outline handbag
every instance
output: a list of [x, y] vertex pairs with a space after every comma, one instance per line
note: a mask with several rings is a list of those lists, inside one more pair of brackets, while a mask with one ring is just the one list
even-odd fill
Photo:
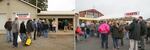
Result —
[[22, 41], [19, 35], [18, 36], [17, 42], [20, 43]]
[[30, 44], [31, 46], [31, 38], [28, 38], [25, 44], [29, 46]]

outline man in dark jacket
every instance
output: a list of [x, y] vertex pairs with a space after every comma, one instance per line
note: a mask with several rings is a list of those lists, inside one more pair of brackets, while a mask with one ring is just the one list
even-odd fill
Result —
[[4, 26], [5, 30], [6, 28], [7, 36], [7, 40], [8, 42], [12, 42], [13, 40], [13, 36], [11, 31], [12, 29], [12, 23], [11, 18], [8, 18], [8, 22], [7, 20]]
[[43, 26], [44, 33], [44, 37], [47, 38], [48, 38], [48, 32], [49, 26], [46, 20], [43, 25], [44, 27]]
[[32, 22], [34, 30], [34, 35], [33, 39], [36, 40], [37, 30], [38, 28], [36, 19], [33, 19], [33, 22]]
[[147, 34], [145, 38], [146, 38], [146, 42], [148, 42], [148, 38], [150, 37], [150, 23], [148, 23], [147, 28]]
[[130, 45], [130, 46], [129, 50], [135, 50], [133, 49], [138, 50], [138, 42], [140, 39], [141, 26], [140, 23], [139, 24], [137, 19], [133, 19], [133, 21], [130, 25], [129, 33]]
[[139, 22], [141, 26], [140, 38], [140, 42], [139, 45], [140, 43], [139, 48], [140, 46], [141, 50], [145, 50], [145, 48], [143, 47], [145, 47], [144, 43], [145, 35], [147, 34], [147, 30], [146, 21], [144, 21], [142, 16], [139, 17]]
[[38, 26], [37, 29], [37, 36], [40, 37], [42, 32], [42, 28], [41, 30], [42, 27], [41, 24], [42, 26], [41, 21], [42, 20], [38, 20], [37, 25]]
[[30, 19], [27, 21], [26, 28], [28, 39], [29, 37], [34, 38], [32, 37], [31, 36], [31, 31], [32, 33], [34, 29], [32, 25], [32, 20]]
[[20, 25], [20, 37], [22, 41], [23, 46], [25, 44], [26, 36], [26, 30], [25, 25], [23, 20]]

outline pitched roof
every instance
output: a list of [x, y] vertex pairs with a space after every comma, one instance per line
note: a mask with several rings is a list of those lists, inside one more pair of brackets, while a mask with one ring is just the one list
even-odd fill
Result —
[[90, 12], [94, 12], [98, 13], [103, 16], [104, 16], [102, 13], [95, 9], [89, 9], [87, 10], [81, 11], [78, 13], [82, 12], [86, 12], [84, 11]]
[[38, 9], [40, 10], [42, 9], [30, 3], [23, 0], [18, 0], [21, 1], [23, 3], [24, 3], [30, 6]]

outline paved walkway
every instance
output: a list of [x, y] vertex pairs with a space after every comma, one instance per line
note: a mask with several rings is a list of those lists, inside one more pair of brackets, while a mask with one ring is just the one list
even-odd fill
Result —
[[[95, 37], [91, 37], [87, 39], [87, 40], [76, 43], [76, 50], [106, 50], [102, 48], [101, 49], [100, 38]], [[120, 47], [120, 49], [118, 50], [128, 50], [129, 46], [128, 44], [129, 44], [128, 40], [125, 39], [124, 42], [125, 45]], [[112, 40], [113, 39], [109, 38], [109, 49], [107, 50], [113, 50], [113, 47]], [[150, 50], [150, 46], [149, 48], [150, 44], [147, 44], [146, 46], [146, 50]]]

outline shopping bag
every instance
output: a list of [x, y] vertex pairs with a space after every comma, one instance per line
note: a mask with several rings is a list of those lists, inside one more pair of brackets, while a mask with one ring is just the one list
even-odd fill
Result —
[[28, 38], [26, 41], [25, 45], [29, 46], [30, 44], [31, 46], [31, 38]]
[[20, 43], [22, 41], [19, 35], [18, 36], [17, 42]]

